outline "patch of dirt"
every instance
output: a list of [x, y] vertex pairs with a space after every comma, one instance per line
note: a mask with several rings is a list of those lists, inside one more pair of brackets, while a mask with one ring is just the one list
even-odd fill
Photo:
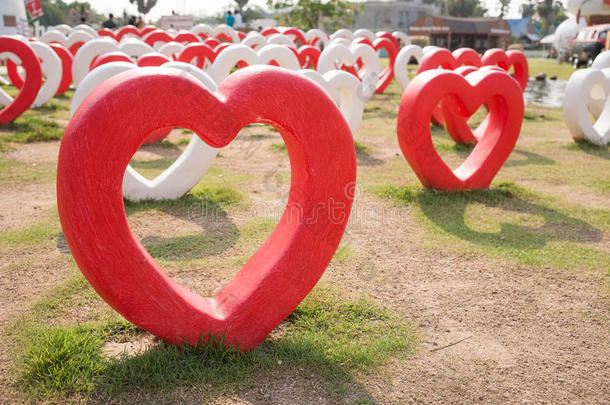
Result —
[[22, 228], [42, 219], [49, 216], [49, 208], [56, 204], [56, 189], [54, 181], [53, 183], [20, 183], [3, 185], [2, 190], [2, 204], [0, 204], [0, 232], [15, 229]]
[[19, 161], [25, 163], [43, 165], [56, 165], [58, 158], [60, 142], [44, 142], [22, 143], [12, 143], [11, 146], [12, 150], [6, 154], [7, 158]]

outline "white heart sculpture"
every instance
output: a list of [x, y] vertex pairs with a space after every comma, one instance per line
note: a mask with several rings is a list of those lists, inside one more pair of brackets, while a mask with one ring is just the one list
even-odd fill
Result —
[[308, 43], [314, 39], [315, 38], [317, 38], [316, 44], [314, 45], [319, 47], [326, 48], [330, 40], [328, 35], [323, 31], [319, 29], [311, 29], [306, 32], [305, 37], [305, 38]]
[[67, 36], [68, 35], [73, 31], [72, 27], [66, 24], [60, 24], [49, 29], [47, 32], [52, 31], [57, 31], [61, 32], [65, 35]]
[[52, 42], [57, 42], [63, 45], [67, 48], [69, 48], [76, 43], [81, 42], [88, 42], [97, 38], [90, 33], [85, 31], [79, 30], [74, 30], [67, 36], [59, 31], [48, 31], [41, 36], [39, 40], [43, 42], [48, 44]]
[[34, 52], [40, 60], [42, 73], [47, 78], [42, 84], [34, 101], [31, 107], [40, 107], [53, 97], [56, 93], [62, 78], [63, 73], [61, 60], [55, 51], [48, 45], [40, 41], [33, 41], [21, 40], [29, 44]]
[[85, 24], [78, 24], [80, 25], [76, 25], [73, 29], [75, 31], [83, 31], [89, 33], [93, 38], [97, 38], [99, 36], [98, 35], [97, 31], [90, 26]]
[[[153, 180], [148, 180], [128, 165], [123, 180], [123, 196], [132, 201], [137, 201], [147, 199], [154, 199], [158, 200], [179, 198], [185, 194], [197, 184], [209, 169], [217, 154], [217, 149], [208, 145], [194, 133], [189, 143], [180, 156], [161, 174]], [[133, 69], [156, 69], [154, 68], [140, 68], [133, 64], [122, 62], [113, 62], [98, 67], [88, 74], [77, 89], [74, 95], [71, 108], [71, 115], [73, 115], [87, 95], [102, 83], [120, 73]], [[195, 66], [180, 62], [168, 62], [162, 66], [179, 69], [193, 76], [211, 91], [216, 91], [216, 85], [210, 77]]]
[[112, 38], [99, 38], [86, 43], [79, 49], [74, 57], [72, 68], [73, 81], [77, 88], [89, 71], [90, 65], [94, 58], [106, 53], [120, 51], [125, 53], [131, 57], [138, 57], [154, 51], [149, 45], [141, 41], [132, 39], [123, 41], [119, 44]]
[[281, 34], [271, 34], [267, 39], [267, 44], [273, 44], [289, 46], [290, 47], [295, 48], [295, 44], [294, 42], [289, 36]]
[[392, 36], [397, 39], [401, 47], [402, 46], [406, 46], [411, 44], [411, 42], [409, 37], [406, 33], [399, 31], [396, 31], [392, 32]]
[[[600, 86], [597, 85], [592, 88], [589, 101], [589, 110], [595, 119], [599, 117], [603, 110], [606, 98], [606, 94]], [[591, 69], [595, 69], [599, 70], [603, 69], [610, 68], [610, 51], [604, 51], [597, 56], [592, 64]]]
[[383, 70], [377, 53], [371, 46], [364, 44], [352, 44], [348, 47], [344, 45], [340, 44], [331, 43], [321, 54], [318, 61], [317, 72], [324, 73], [337, 69], [337, 61], [345, 65], [352, 66], [356, 65], [358, 59], [362, 59], [363, 65], [358, 72], [358, 74], [363, 83], [361, 90], [362, 92], [359, 96], [366, 100], [370, 99], [374, 93], [379, 75]]
[[250, 31], [247, 35], [241, 42], [241, 44], [252, 48], [256, 50], [257, 49], [267, 44], [268, 37], [266, 37], [255, 31]]
[[419, 64], [424, 54], [423, 50], [420, 46], [414, 45], [407, 45], [401, 49], [396, 58], [394, 65], [394, 75], [398, 83], [402, 89], [406, 88], [410, 81], [408, 74], [407, 67], [409, 62], [411, 58], [415, 58]]
[[159, 48], [158, 52], [171, 59], [175, 59], [174, 57], [178, 55], [184, 50], [185, 46], [184, 44], [176, 42], [168, 42]]
[[322, 74], [316, 71], [309, 69], [302, 69], [297, 72], [311, 79], [324, 88], [339, 107], [350, 128], [352, 135], [356, 133], [358, 127], [361, 121], [364, 107], [364, 100], [358, 96], [360, 95], [362, 84], [358, 78], [347, 72], [340, 70], [333, 70]]
[[203, 33], [209, 36], [215, 37], [221, 34], [227, 35], [232, 39], [232, 43], [236, 44], [240, 44], [240, 39], [236, 31], [231, 27], [224, 24], [221, 24], [213, 28], [206, 24], [198, 24], [191, 28], [190, 32], [191, 32], [197, 35]]
[[292, 70], [300, 70], [300, 64], [293, 51], [284, 46], [271, 44], [263, 47], [256, 51], [247, 46], [239, 44], [234, 44], [227, 47], [221, 52], [217, 56], [208, 73], [218, 85], [230, 74], [232, 68], [240, 61], [245, 61], [248, 65], [267, 64], [272, 61], [276, 61], [279, 66]]
[[[573, 137], [577, 141], [581, 141], [585, 140], [598, 145], [606, 145], [610, 140], [610, 68], [601, 70], [595, 69], [585, 69], [577, 71], [571, 76], [565, 91], [563, 106], [564, 119]], [[589, 100], [592, 89], [596, 86], [600, 86], [603, 90], [606, 96], [602, 111], [594, 124], [591, 123], [588, 112], [588, 103], [583, 102], [583, 100]]]
[[364, 37], [368, 38], [370, 41], [374, 41], [376, 38], [376, 34], [371, 31], [367, 29], [361, 28], [352, 33], [354, 38]]
[[330, 39], [331, 41], [337, 38], [345, 38], [350, 40], [350, 41], [355, 38], [354, 37], [353, 33], [349, 30], [343, 28], [336, 31], [332, 34], [330, 35]]

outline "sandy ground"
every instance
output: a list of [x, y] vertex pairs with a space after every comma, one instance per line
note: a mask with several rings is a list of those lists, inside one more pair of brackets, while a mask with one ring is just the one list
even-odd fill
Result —
[[[610, 404], [610, 308], [604, 279], [598, 274], [540, 267], [522, 266], [510, 261], [471, 254], [467, 255], [423, 246], [421, 242], [424, 236], [409, 207], [395, 207], [386, 200], [363, 192], [357, 200], [344, 242], [356, 256], [345, 263], [331, 263], [321, 282], [340, 286], [350, 295], [366, 294], [412, 321], [422, 340], [418, 352], [411, 358], [392, 360], [379, 374], [356, 377], [345, 402], [360, 398], [374, 403], [395, 404], [410, 403], [467, 404], [476, 403], [513, 404]], [[50, 248], [16, 249], [0, 254], [0, 326], [6, 327], [44, 292], [75, 274], [75, 267], [62, 244]], [[270, 149], [268, 145], [282, 141], [276, 134], [251, 143], [245, 137], [223, 151], [216, 163], [222, 169], [255, 176], [243, 189], [250, 201], [283, 204], [288, 185], [279, 177], [289, 172], [288, 157]], [[218, 404], [332, 403], [316, 385], [315, 377], [296, 372], [274, 375], [260, 375], [255, 378], [255, 387], [214, 399]], [[20, 228], [52, 216], [55, 199], [54, 183], [15, 183], [3, 187], [0, 202], [0, 231]], [[140, 213], [129, 219], [134, 231], [142, 239], [161, 236], [171, 227], [186, 233], [204, 227], [169, 215]], [[16, 145], [5, 157], [29, 164], [52, 165], [56, 163], [59, 142]], [[199, 291], [214, 292], [229, 278], [236, 268], [220, 276], [198, 269], [168, 270], [181, 284]], [[395, 142], [365, 136], [363, 142], [374, 147], [365, 157], [359, 157], [359, 172], [365, 171], [396, 156], [398, 152]], [[7, 383], [12, 379], [6, 351], [0, 351], [2, 381], [0, 403], [20, 402], [17, 388]], [[173, 395], [176, 403], [200, 403], [205, 393], [201, 387], [179, 388]], [[142, 160], [173, 156], [166, 149], [149, 147], [137, 155]], [[597, 195], [591, 205], [604, 209], [610, 208], [610, 199], [604, 200]], [[382, 218], [362, 219], [358, 213], [382, 212]], [[597, 245], [608, 247], [608, 235], [604, 232]], [[236, 226], [243, 224], [243, 218], [233, 217], [229, 219]], [[124, 346], [108, 347], [109, 354], [120, 352]], [[131, 342], [134, 347], [143, 342]]]

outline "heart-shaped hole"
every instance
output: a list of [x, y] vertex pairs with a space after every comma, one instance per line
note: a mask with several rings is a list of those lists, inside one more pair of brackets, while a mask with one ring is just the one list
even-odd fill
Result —
[[[213, 297], [229, 282], [268, 237], [276, 226], [286, 205], [290, 184], [290, 164], [285, 145], [280, 135], [271, 125], [253, 124], [242, 128], [237, 137], [226, 147], [220, 150], [216, 159], [208, 171], [187, 195], [176, 200], [144, 201], [137, 203], [126, 201], [125, 206], [131, 229], [154, 259], [159, 261], [169, 276], [182, 286], [203, 296]], [[190, 141], [191, 131], [176, 127], [163, 142], [141, 146], [131, 160], [131, 166], [148, 179], [153, 179], [169, 167]]]

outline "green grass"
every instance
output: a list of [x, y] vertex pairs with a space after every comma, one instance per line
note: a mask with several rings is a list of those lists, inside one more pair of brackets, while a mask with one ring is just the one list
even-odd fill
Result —
[[179, 349], [174, 346], [155, 345], [142, 353], [131, 356], [105, 357], [101, 349], [105, 342], [132, 339], [142, 332], [124, 321], [112, 321], [55, 327], [30, 325], [21, 331], [22, 337], [18, 384], [31, 398], [68, 397], [72, 395], [119, 396], [134, 393], [155, 395], [186, 385], [205, 384], [220, 392], [247, 386], [260, 373], [287, 372], [297, 376], [302, 369], [307, 380], [314, 375], [323, 382], [329, 396], [338, 400], [348, 394], [347, 387], [357, 373], [372, 373], [389, 359], [410, 354], [415, 349], [416, 339], [410, 325], [397, 314], [364, 297], [348, 301], [334, 290], [317, 287], [260, 347], [246, 353], [212, 343], [215, 339]]
[[283, 143], [273, 143], [269, 145], [269, 148], [270, 150], [282, 153], [287, 153], [287, 149], [286, 145], [282, 142]]
[[534, 76], [539, 73], [543, 73], [543, 72], [547, 74], [547, 79], [551, 77], [551, 76], [555, 76], [559, 79], [567, 80], [575, 70], [570, 63], [557, 64], [555, 59], [539, 58], [528, 58], [529, 72], [530, 76]]
[[534, 266], [549, 266], [555, 268], [578, 269], [597, 271], [610, 269], [610, 258], [607, 253], [594, 245], [600, 242], [603, 236], [602, 231], [610, 229], [610, 215], [607, 211], [575, 207], [563, 209], [550, 205], [548, 200], [512, 183], [501, 183], [491, 189], [462, 192], [442, 192], [422, 190], [418, 187], [380, 186], [374, 192], [398, 203], [419, 207], [418, 218], [427, 233], [426, 245], [473, 253], [484, 254], [494, 257], [499, 257]]
[[59, 230], [56, 223], [52, 223], [48, 221], [40, 221], [20, 229], [17, 229], [0, 232], [0, 247], [36, 246], [47, 243], [52, 240]]
[[0, 131], [9, 131], [13, 133], [0, 136], [3, 141], [8, 142], [24, 143], [37, 142], [43, 142], [56, 141], [61, 139], [63, 135], [63, 130], [56, 122], [47, 120], [39, 117], [20, 117], [11, 123], [0, 125]]

